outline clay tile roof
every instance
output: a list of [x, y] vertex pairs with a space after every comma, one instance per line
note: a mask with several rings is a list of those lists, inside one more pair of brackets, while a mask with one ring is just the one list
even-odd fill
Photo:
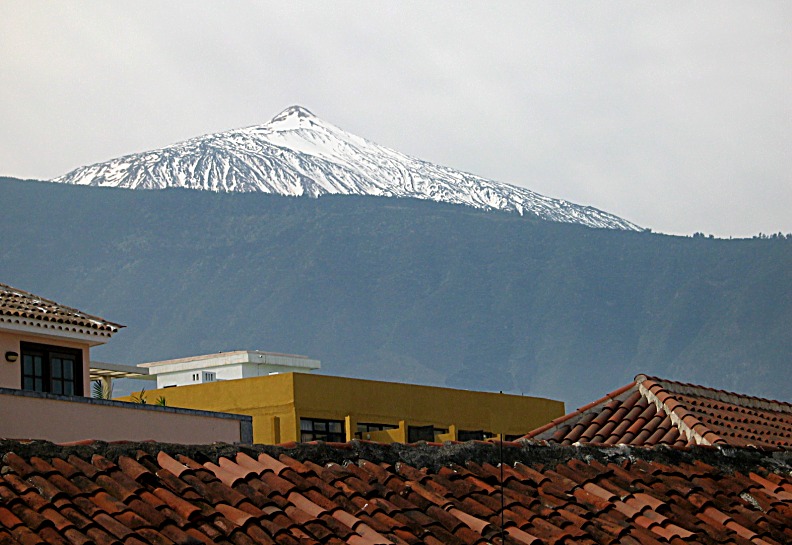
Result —
[[410, 446], [351, 443], [340, 449], [322, 443], [285, 448], [274, 446], [185, 446], [150, 443], [117, 445], [104, 443], [75, 446], [0, 441], [0, 545], [91, 545], [420, 544], [547, 544], [590, 545], [620, 543], [643, 544], [780, 544], [792, 542], [792, 451], [724, 450], [696, 446], [684, 449], [577, 447], [530, 443], [495, 445], [480, 443]]
[[635, 381], [573, 412], [559, 418], [527, 434], [524, 439], [543, 440], [564, 445], [571, 445], [576, 443], [645, 446], [665, 445], [675, 447], [698, 445], [792, 449], [792, 404], [776, 401], [638, 374]]
[[39, 325], [44, 324], [47, 329], [72, 331], [78, 328], [112, 335], [124, 326], [109, 321], [57, 303], [25, 291], [0, 283], [0, 323], [7, 323], [21, 325]]

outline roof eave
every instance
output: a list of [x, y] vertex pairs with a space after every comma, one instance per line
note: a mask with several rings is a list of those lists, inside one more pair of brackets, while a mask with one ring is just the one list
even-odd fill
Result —
[[4, 315], [0, 315], [0, 329], [14, 332], [87, 343], [91, 346], [105, 344], [119, 328], [124, 326], [113, 324], [110, 329], [103, 330], [74, 324], [55, 322]]

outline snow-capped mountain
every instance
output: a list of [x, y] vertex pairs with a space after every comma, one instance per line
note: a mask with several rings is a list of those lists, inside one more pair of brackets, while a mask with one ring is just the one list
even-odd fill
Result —
[[260, 192], [294, 196], [316, 197], [327, 194], [370, 195], [414, 198], [468, 205], [476, 208], [515, 211], [520, 214], [534, 214], [545, 220], [582, 224], [592, 227], [639, 230], [638, 226], [626, 220], [594, 208], [544, 196], [524, 188], [494, 181], [408, 156], [349, 133], [320, 119], [304, 108], [293, 105], [265, 124], [202, 136], [156, 150], [128, 155], [105, 162], [79, 168], [51, 181], [71, 184], [146, 189], [177, 187], [226, 192]]

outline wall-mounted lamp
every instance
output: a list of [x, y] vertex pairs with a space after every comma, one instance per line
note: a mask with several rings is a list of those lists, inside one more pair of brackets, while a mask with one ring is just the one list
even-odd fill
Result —
[[12, 363], [17, 361], [19, 356], [18, 352], [8, 351], [6, 352], [5, 353], [5, 360]]

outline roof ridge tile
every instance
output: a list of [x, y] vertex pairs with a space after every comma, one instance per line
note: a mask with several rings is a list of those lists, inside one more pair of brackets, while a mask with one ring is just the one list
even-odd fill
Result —
[[[668, 416], [673, 424], [690, 440], [694, 440], [698, 444], [708, 445], [726, 442], [690, 413], [684, 405], [674, 398], [672, 394], [664, 389], [661, 384], [648, 377], [641, 380], [636, 379], [639, 390], [649, 401], [653, 403]], [[698, 424], [712, 434], [706, 437], [694, 429]]]
[[635, 377], [637, 382], [647, 379], [652, 380], [657, 383], [670, 392], [684, 394], [689, 394], [699, 397], [704, 397], [718, 401], [735, 404], [745, 407], [767, 409], [788, 414], [792, 414], [792, 403], [753, 396], [705, 386], [659, 378], [641, 374]]

